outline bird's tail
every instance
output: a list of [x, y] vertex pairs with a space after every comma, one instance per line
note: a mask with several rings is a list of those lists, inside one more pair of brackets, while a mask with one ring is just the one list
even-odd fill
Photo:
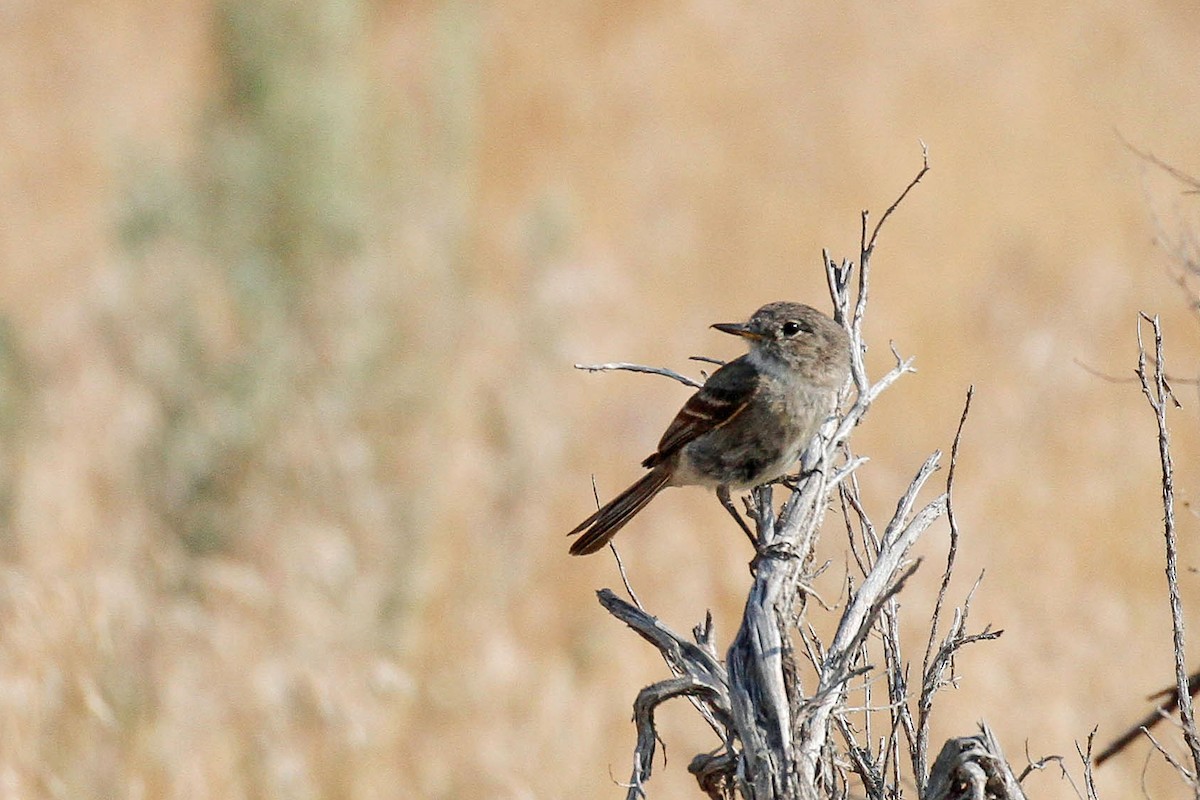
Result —
[[569, 552], [573, 555], [587, 555], [600, 550], [630, 519], [647, 505], [668, 483], [671, 470], [661, 467], [653, 469], [639, 480], [582, 522], [567, 535], [574, 535], [582, 532], [582, 536], [572, 544]]

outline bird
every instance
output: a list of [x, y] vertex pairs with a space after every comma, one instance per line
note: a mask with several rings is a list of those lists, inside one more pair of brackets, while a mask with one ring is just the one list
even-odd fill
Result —
[[715, 489], [719, 500], [755, 542], [755, 538], [732, 504], [729, 491], [747, 489], [779, 479], [794, 465], [826, 419], [836, 410], [838, 397], [850, 374], [850, 340], [845, 329], [824, 313], [802, 303], [779, 301], [762, 306], [744, 323], [715, 323], [711, 328], [746, 339], [749, 352], [719, 367], [683, 406], [665, 430], [654, 452], [641, 462], [649, 472], [570, 531], [567, 536], [579, 535], [568, 551], [575, 556], [595, 553], [666, 487], [696, 485]]

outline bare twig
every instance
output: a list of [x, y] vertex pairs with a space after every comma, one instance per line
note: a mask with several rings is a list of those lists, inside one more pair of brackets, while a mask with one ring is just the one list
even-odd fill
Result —
[[687, 376], [665, 367], [655, 367], [625, 362], [614, 362], [610, 363], [588, 365], [575, 363], [574, 368], [590, 372], [609, 371], [628, 371], [642, 373], [656, 374], [668, 377], [692, 388], [701, 388], [703, 384]]
[[1117, 135], [1123, 146], [1137, 157], [1167, 173], [1192, 191], [1200, 192], [1200, 180], [1162, 160], [1150, 152], [1141, 150], [1133, 145], [1118, 132]]
[[817, 691], [807, 710], [808, 716], [798, 755], [798, 765], [802, 781], [815, 780], [817, 766], [828, 728], [827, 721], [837, 698], [833, 690], [842, 687], [847, 679], [851, 655], [865, 636], [881, 603], [888, 595], [887, 589], [900, 567], [902, 559], [920, 534], [945, 510], [946, 496], [940, 496], [910, 517], [917, 494], [936, 468], [940, 454], [935, 452], [924, 464], [898, 503], [896, 512], [883, 535], [881, 549], [873, 567], [842, 616], [827, 652]]
[[947, 507], [947, 515], [950, 528], [950, 540], [947, 555], [946, 567], [943, 573], [932, 616], [932, 622], [924, 656], [922, 669], [923, 673], [928, 673], [930, 659], [935, 643], [939, 620], [954, 567], [960, 534], [953, 508], [953, 485], [957, 467], [957, 461], [962, 433], [969, 412], [974, 390], [972, 385], [968, 390], [963, 409], [952, 445], [951, 456], [946, 485]]
[[[924, 141], [920, 141], [923, 159], [923, 166], [892, 204], [884, 212], [872, 231], [869, 240], [865, 238], [865, 229], [867, 214], [863, 211], [863, 235], [861, 261], [868, 261], [875, 248], [879, 234], [885, 222], [895, 211], [907, 196], [911, 192], [930, 170], [928, 147]], [[860, 301], [865, 307], [865, 301], [860, 297]]]
[[1028, 749], [1028, 741], [1026, 742], [1025, 756], [1028, 764], [1018, 777], [1018, 781], [1023, 783], [1025, 779], [1033, 773], [1047, 769], [1052, 763], [1057, 765], [1062, 769], [1063, 767], [1064, 757], [1059, 755], [1047, 755], [1035, 760], [1031, 756]]
[[1195, 773], [1180, 762], [1170, 751], [1165, 748], [1151, 732], [1147, 730], [1145, 734], [1151, 743], [1152, 747], [1162, 756], [1167, 763], [1177, 771], [1186, 783], [1194, 789], [1196, 788], [1197, 782]]
[[[930, 632], [922, 662], [922, 691], [918, 703], [918, 713], [914, 760], [914, 770], [919, 794], [924, 787], [924, 777], [927, 773], [929, 729], [933, 695], [940, 685], [941, 668], [935, 668], [932, 659], [943, 607], [955, 564], [960, 534], [953, 508], [953, 488], [962, 433], [969, 412], [974, 390], [972, 385], [968, 390], [953, 442], [946, 484], [947, 514], [950, 531], [950, 538], [946, 562], [930, 622]], [[946, 663], [950, 660], [955, 648], [949, 645], [961, 636], [960, 624], [965, 627], [966, 610], [969, 606], [969, 597], [963, 613], [956, 615], [951, 634], [944, 642], [939, 655], [944, 651]]]
[[[617, 565], [622, 582], [628, 594], [638, 608], [643, 610], [643, 605], [637, 596], [628, 577], [622, 558], [614, 543], [610, 541], [609, 545], [612, 553]], [[594, 473], [591, 478], [594, 500], [598, 510], [601, 504]]]
[[617, 548], [611, 540], [609, 546], [616, 563], [620, 577], [628, 595], [639, 610], [644, 610], [644, 606], [634, 590], [628, 577], [624, 563]]
[[633, 769], [627, 793], [627, 800], [634, 800], [645, 797], [644, 785], [651, 775], [656, 745], [659, 741], [654, 721], [654, 712], [658, 705], [675, 697], [685, 696], [711, 704], [720, 702], [722, 689], [692, 675], [681, 675], [645, 687], [639, 693], [634, 705], [634, 721], [638, 732]]
[[[1175, 268], [1170, 276], [1178, 288], [1192, 315], [1200, 319], [1200, 309], [1192, 279], [1200, 275], [1200, 244], [1196, 227], [1179, 220], [1177, 225], [1169, 225], [1157, 211], [1148, 189], [1144, 187], [1146, 201], [1155, 235], [1155, 241], [1167, 254]], [[1183, 195], [1200, 195], [1200, 180], [1147, 152], [1140, 150], [1117, 134], [1124, 146], [1144, 162], [1163, 172], [1185, 187]]]
[[[672, 631], [658, 620], [640, 608], [625, 602], [609, 589], [602, 589], [597, 592], [598, 599], [604, 608], [657, 648], [675, 677], [690, 676], [713, 690], [709, 693], [689, 692], [683, 693], [727, 747], [731, 746], [728, 732], [729, 726], [728, 680], [724, 666], [718, 660], [710, 642], [701, 638], [697, 631], [697, 643], [690, 642]], [[635, 774], [643, 762], [635, 753]], [[711, 615], [705, 632], [711, 634]]]
[[1098, 800], [1092, 769], [1093, 763], [1092, 754], [1095, 736], [1097, 731], [1094, 727], [1088, 736], [1086, 750], [1081, 750], [1076, 741], [1076, 750], [1082, 761], [1084, 766], [1084, 786], [1086, 794], [1086, 800]]
[[[1177, 570], [1177, 551], [1174, 510], [1173, 466], [1170, 450], [1170, 439], [1166, 416], [1170, 391], [1165, 378], [1162, 329], [1159, 318], [1141, 313], [1137, 327], [1139, 353], [1137, 371], [1146, 398], [1155, 414], [1158, 432], [1166, 554], [1166, 572], [1172, 624], [1177, 694], [1184, 738], [1192, 757], [1193, 764], [1192, 775], [1200, 775], [1200, 738], [1197, 734], [1186, 664], [1185, 633]], [[1146, 352], [1142, 334], [1142, 320], [1152, 324], [1155, 354], [1153, 375], [1148, 375], [1146, 368]]]
[[[921, 141], [923, 163], [922, 167], [893, 203], [883, 213], [868, 237], [867, 232], [869, 213], [865, 209], [861, 215], [861, 224], [858, 290], [853, 312], [849, 319], [849, 327], [855, 342], [862, 342], [862, 322], [869, 295], [869, 283], [870, 261], [880, 233], [885, 223], [908, 195], [929, 171], [928, 147]], [[848, 274], [853, 266], [847, 262], [843, 262], [841, 268], [845, 274], [838, 283], [844, 292], [848, 281]], [[838, 270], [826, 256], [827, 273]], [[835, 292], [835, 306], [838, 305], [834, 280], [830, 280], [831, 291]], [[842, 315], [838, 320], [844, 322], [847, 309], [838, 307]], [[861, 359], [861, 351], [856, 356]], [[858, 385], [860, 391], [864, 386]]]

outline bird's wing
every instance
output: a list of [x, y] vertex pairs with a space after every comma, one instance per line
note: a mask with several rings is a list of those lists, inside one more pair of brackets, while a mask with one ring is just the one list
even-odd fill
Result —
[[643, 461], [643, 466], [651, 467], [698, 437], [728, 423], [744, 410], [758, 391], [760, 384], [758, 370], [743, 356], [721, 367], [708, 380], [685, 404], [668, 427], [659, 442], [657, 452]]

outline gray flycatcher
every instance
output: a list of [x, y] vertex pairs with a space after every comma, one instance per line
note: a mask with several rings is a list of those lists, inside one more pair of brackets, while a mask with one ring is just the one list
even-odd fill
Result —
[[718, 323], [712, 328], [748, 339], [750, 352], [720, 367], [684, 405], [661, 438], [656, 451], [641, 463], [651, 471], [574, 528], [568, 535], [583, 534], [569, 548], [572, 555], [588, 555], [600, 549], [662, 490], [669, 486], [697, 485], [716, 488], [718, 497], [753, 541], [754, 537], [733, 506], [728, 492], [763, 485], [784, 475], [803, 453], [824, 421], [836, 410], [837, 398], [850, 373], [850, 340], [845, 330], [826, 315], [806, 305], [781, 301], [762, 306], [746, 323]]

